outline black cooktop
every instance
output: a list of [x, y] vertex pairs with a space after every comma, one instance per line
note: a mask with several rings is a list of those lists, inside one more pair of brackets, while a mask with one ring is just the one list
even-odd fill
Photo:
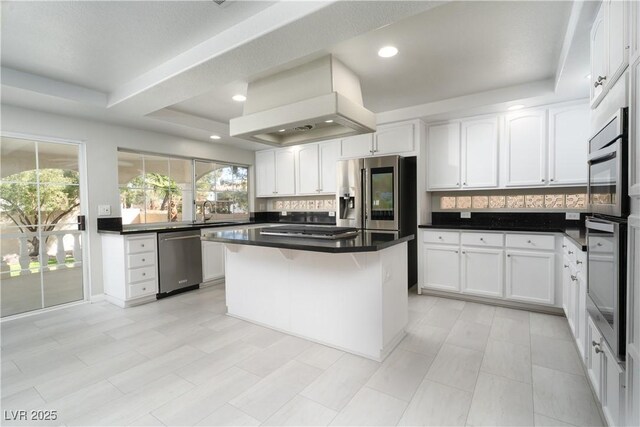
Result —
[[338, 239], [342, 238], [353, 237], [358, 234], [358, 229], [351, 227], [322, 226], [308, 225], [287, 225], [285, 226], [268, 227], [260, 230], [260, 234], [265, 235], [312, 238], [329, 239]]

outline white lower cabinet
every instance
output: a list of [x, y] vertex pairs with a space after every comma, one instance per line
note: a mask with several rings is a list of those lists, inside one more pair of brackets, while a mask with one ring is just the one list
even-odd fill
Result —
[[460, 265], [459, 250], [457, 246], [433, 245], [424, 245], [423, 258], [423, 263], [425, 270], [425, 286], [431, 288], [441, 290], [459, 292], [460, 288]]
[[461, 251], [462, 277], [462, 289], [464, 293], [472, 294], [489, 297], [503, 297], [503, 264], [504, 250], [467, 247], [463, 246]]
[[555, 253], [512, 250], [506, 250], [506, 299], [535, 303], [554, 304], [554, 297], [555, 267], [554, 265]]
[[203, 282], [219, 279], [224, 277], [225, 271], [224, 244], [216, 242], [202, 241], [202, 255], [203, 277]]
[[602, 336], [589, 317], [587, 325], [587, 337], [589, 349], [587, 353], [587, 359], [586, 363], [587, 367], [587, 372], [592, 385], [598, 399], [601, 399], [602, 362], [600, 355], [602, 351], [601, 347], [603, 340]]

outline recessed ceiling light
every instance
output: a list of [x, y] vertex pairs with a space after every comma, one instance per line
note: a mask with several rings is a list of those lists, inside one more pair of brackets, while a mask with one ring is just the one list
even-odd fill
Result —
[[518, 105], [515, 105], [508, 107], [508, 110], [511, 111], [518, 110], [524, 108], [525, 106], [521, 104], [516, 104]]
[[246, 96], [245, 96], [241, 94], [237, 94], [232, 97], [233, 100], [238, 102], [242, 102], [246, 101]]
[[379, 57], [387, 58], [395, 56], [398, 52], [397, 48], [393, 46], [386, 46], [381, 48], [378, 52]]
[[281, 129], [277, 132], [285, 132], [286, 129]]
[[331, 123], [334, 121], [332, 120], [326, 120], [325, 123]]
[[218, 135], [212, 135], [211, 134], [210, 139], [217, 140], [218, 140], [222, 138]]

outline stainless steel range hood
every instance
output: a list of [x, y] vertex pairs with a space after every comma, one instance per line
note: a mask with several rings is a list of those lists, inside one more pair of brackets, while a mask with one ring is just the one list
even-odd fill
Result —
[[311, 62], [249, 83], [243, 116], [230, 120], [230, 136], [237, 137], [280, 147], [373, 132], [376, 130], [375, 114], [363, 107], [362, 96], [359, 79], [355, 74], [332, 56], [329, 55]]

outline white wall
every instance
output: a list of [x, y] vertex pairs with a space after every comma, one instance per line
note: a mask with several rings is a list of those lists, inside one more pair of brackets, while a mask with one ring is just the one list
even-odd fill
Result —
[[87, 216], [89, 235], [89, 248], [90, 296], [103, 294], [101, 238], [97, 231], [97, 204], [109, 204], [112, 208], [112, 216], [120, 216], [120, 209], [117, 172], [117, 151], [118, 147], [164, 154], [171, 154], [217, 160], [250, 165], [254, 165], [254, 152], [212, 143], [189, 140], [175, 136], [123, 127], [92, 121], [2, 105], [1, 118], [2, 132], [15, 133], [80, 142], [85, 146], [86, 158], [88, 204], [82, 209]]

